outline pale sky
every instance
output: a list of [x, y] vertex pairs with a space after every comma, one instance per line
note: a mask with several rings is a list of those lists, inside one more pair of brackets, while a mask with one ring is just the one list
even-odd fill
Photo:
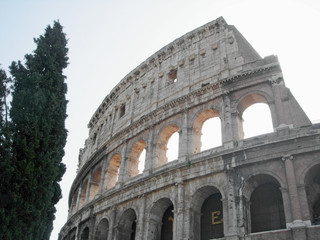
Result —
[[63, 161], [68, 167], [61, 183], [63, 198], [58, 204], [51, 240], [57, 239], [59, 231], [67, 219], [69, 190], [76, 173], [79, 149], [83, 147], [88, 134], [87, 123], [104, 98], [123, 77], [154, 53], [180, 36], [217, 18], [223, 16], [227, 23], [236, 27], [258, 52], [262, 56], [277, 55], [282, 68], [285, 82], [309, 117], [311, 121], [320, 122], [320, 107], [316, 104], [320, 103], [320, 78], [317, 71], [320, 67], [320, 0], [269, 0], [265, 1], [255, 0], [182, 0], [86, 0], [0, 0], [0, 63], [6, 71], [12, 61], [23, 60], [24, 55], [36, 49], [32, 39], [44, 33], [44, 29], [48, 24], [52, 25], [53, 21], [59, 19], [69, 40], [68, 44], [70, 63], [65, 72], [68, 86], [68, 117], [66, 124], [69, 133]]

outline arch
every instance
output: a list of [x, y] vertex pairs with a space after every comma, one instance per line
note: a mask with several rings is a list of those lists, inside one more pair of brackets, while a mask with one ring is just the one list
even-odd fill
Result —
[[86, 196], [88, 185], [88, 179], [86, 179], [83, 184], [81, 190], [79, 201], [79, 207], [77, 208], [81, 209], [83, 205], [84, 205], [86, 200]]
[[99, 223], [96, 230], [94, 240], [108, 240], [109, 227], [109, 223], [108, 219], [104, 218], [99, 222]]
[[120, 159], [120, 154], [116, 153], [118, 154], [114, 154], [110, 160], [107, 168], [105, 174], [105, 190], [107, 190], [115, 186], [117, 180], [119, 175]]
[[315, 225], [320, 225], [320, 164], [318, 163], [310, 168], [307, 172], [305, 176], [304, 184], [306, 187], [306, 192], [309, 210], [310, 215], [312, 224]]
[[100, 181], [101, 177], [102, 168], [100, 167], [98, 167], [93, 173], [91, 178], [90, 185], [89, 201], [90, 201], [98, 194], [99, 190]]
[[167, 145], [169, 140], [173, 134], [179, 130], [179, 128], [174, 124], [169, 124], [161, 130], [161, 131], [158, 138], [156, 148], [156, 156], [155, 167], [158, 167], [168, 162], [167, 151]]
[[208, 239], [222, 237], [224, 236], [223, 216], [222, 195], [220, 191], [215, 187], [210, 185], [206, 185], [198, 189], [192, 197], [191, 202], [190, 211], [191, 209], [191, 216], [193, 216], [193, 219], [191, 219], [191, 235], [192, 239]]
[[248, 222], [251, 223], [248, 227], [249, 231], [252, 232], [270, 231], [271, 230], [282, 229], [286, 227], [285, 218], [284, 208], [282, 196], [282, 192], [280, 190], [280, 183], [273, 177], [269, 175], [265, 174], [259, 174], [251, 177], [247, 183], [246, 190], [244, 193], [248, 197], [250, 193], [250, 206], [247, 206], [250, 212]]
[[170, 199], [168, 198], [162, 198], [160, 199], [154, 203], [150, 211], [148, 219], [147, 239], [154, 240], [164, 240], [169, 240], [173, 238], [174, 218], [174, 205]]
[[[239, 139], [242, 139], [247, 135], [246, 137], [249, 137], [265, 133], [272, 132], [273, 130], [273, 124], [274, 120], [273, 119], [272, 112], [270, 109], [270, 105], [271, 99], [265, 92], [259, 91], [254, 91], [240, 98], [239, 102], [237, 104], [237, 111], [239, 114], [237, 118]], [[253, 133], [248, 134], [248, 130], [244, 129], [244, 112], [249, 108], [253, 107], [255, 104], [254, 108], [258, 109], [256, 104], [266, 104], [268, 107], [268, 109], [261, 107], [262, 111], [255, 115], [253, 114], [249, 115], [250, 119], [247, 118], [247, 121], [250, 121], [251, 124], [250, 128], [254, 126]], [[263, 117], [263, 124], [261, 123], [261, 119], [254, 119], [257, 117]], [[261, 131], [261, 126], [266, 126], [265, 130]], [[252, 122], [257, 122], [257, 124], [252, 124]], [[262, 106], [264, 105], [259, 105]]]
[[[199, 113], [195, 119], [194, 118], [192, 129], [192, 153], [197, 153], [201, 151], [202, 144], [201, 139], [202, 133], [202, 129], [205, 122], [210, 119], [215, 117], [219, 117], [219, 114], [217, 110], [213, 109], [208, 109]], [[220, 141], [221, 139], [221, 125], [220, 127]]]
[[135, 239], [136, 231], [136, 225], [137, 217], [135, 211], [131, 208], [129, 209], [127, 209], [121, 216], [118, 225], [117, 229], [118, 231], [118, 238], [116, 239], [123, 240], [133, 240]]
[[80, 240], [89, 240], [89, 229], [90, 228], [86, 227], [82, 230], [80, 237]]
[[241, 116], [246, 109], [252, 105], [258, 103], [264, 103], [268, 105], [271, 100], [271, 98], [264, 92], [259, 91], [256, 91], [249, 93], [241, 97], [237, 105], [237, 109], [240, 115]]
[[279, 185], [279, 188], [285, 188], [287, 187], [279, 176], [277, 176], [274, 172], [268, 171], [258, 171], [253, 174], [249, 175], [243, 182], [243, 187], [242, 192], [245, 198], [250, 199], [251, 195], [255, 188], [264, 183], [271, 182]]
[[130, 151], [127, 162], [127, 166], [126, 173], [128, 178], [133, 177], [139, 174], [139, 163], [141, 154], [145, 148], [146, 146], [146, 142], [142, 139], [135, 142]]

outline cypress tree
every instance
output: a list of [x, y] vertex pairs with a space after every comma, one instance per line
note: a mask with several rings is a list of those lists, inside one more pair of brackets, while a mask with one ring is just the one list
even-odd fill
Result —
[[16, 217], [14, 212], [15, 200], [15, 192], [13, 191], [14, 187], [11, 183], [11, 181], [14, 170], [11, 163], [11, 156], [10, 152], [11, 148], [10, 124], [8, 120], [8, 110], [7, 97], [10, 93], [10, 85], [11, 79], [7, 77], [6, 72], [2, 69], [0, 69], [0, 223], [0, 239], [12, 239], [10, 228]]
[[63, 69], [67, 68], [68, 58], [67, 40], [59, 22], [54, 22], [53, 26], [48, 26], [43, 35], [34, 40], [37, 46], [34, 52], [25, 56], [25, 64], [13, 62], [10, 67], [13, 83], [12, 99], [10, 112], [11, 124], [11, 149], [10, 164], [14, 170], [10, 182], [13, 191], [14, 207], [10, 210], [13, 215], [4, 239], [44, 240], [49, 239], [53, 226], [54, 215], [56, 210], [54, 206], [61, 197], [61, 190], [58, 183], [61, 179], [65, 171], [65, 166], [62, 162], [67, 134], [65, 126], [67, 100], [65, 96], [67, 91], [66, 78], [63, 74]]

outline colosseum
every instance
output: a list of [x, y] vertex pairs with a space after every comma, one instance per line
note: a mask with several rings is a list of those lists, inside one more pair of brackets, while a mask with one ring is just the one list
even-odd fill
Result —
[[[261, 57], [233, 25], [229, 25], [221, 17], [186, 34], [159, 50], [124, 77], [105, 98], [89, 121], [89, 136], [79, 154], [79, 169], [70, 190], [68, 220], [59, 233], [59, 240], [134, 240], [207, 240], [212, 239], [245, 240], [315, 240], [320, 238], [320, 124], [312, 124], [284, 82], [279, 62], [276, 56]], [[269, 133], [245, 138], [243, 124], [243, 112], [257, 102], [266, 105], [273, 128]], [[210, 139], [219, 138], [219, 144], [206, 150], [202, 149], [203, 126], [208, 119], [215, 119], [219, 130], [211, 133]], [[177, 137], [177, 158], [170, 160], [167, 153], [169, 140], [175, 133]]]

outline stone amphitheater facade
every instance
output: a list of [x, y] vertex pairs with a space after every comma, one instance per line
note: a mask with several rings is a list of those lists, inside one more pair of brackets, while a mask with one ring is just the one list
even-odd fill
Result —
[[[312, 124], [284, 82], [279, 62], [276, 56], [261, 57], [233, 25], [229, 25], [221, 17], [180, 37], [154, 54], [122, 79], [106, 97], [93, 115], [88, 125], [90, 132], [84, 148], [80, 150], [78, 172], [70, 190], [68, 220], [59, 233], [59, 239], [121, 240], [144, 239], [149, 240], [248, 239], [252, 240], [271, 239], [319, 240], [320, 232], [319, 220], [320, 208], [320, 124]], [[242, 115], [245, 110], [255, 103], [268, 104], [274, 132], [244, 139]], [[221, 145], [201, 152], [202, 125], [210, 118], [220, 119]], [[176, 131], [179, 137], [178, 158], [169, 162], [166, 152], [168, 140]], [[138, 169], [140, 155], [145, 148], [146, 154], [143, 172]]]

